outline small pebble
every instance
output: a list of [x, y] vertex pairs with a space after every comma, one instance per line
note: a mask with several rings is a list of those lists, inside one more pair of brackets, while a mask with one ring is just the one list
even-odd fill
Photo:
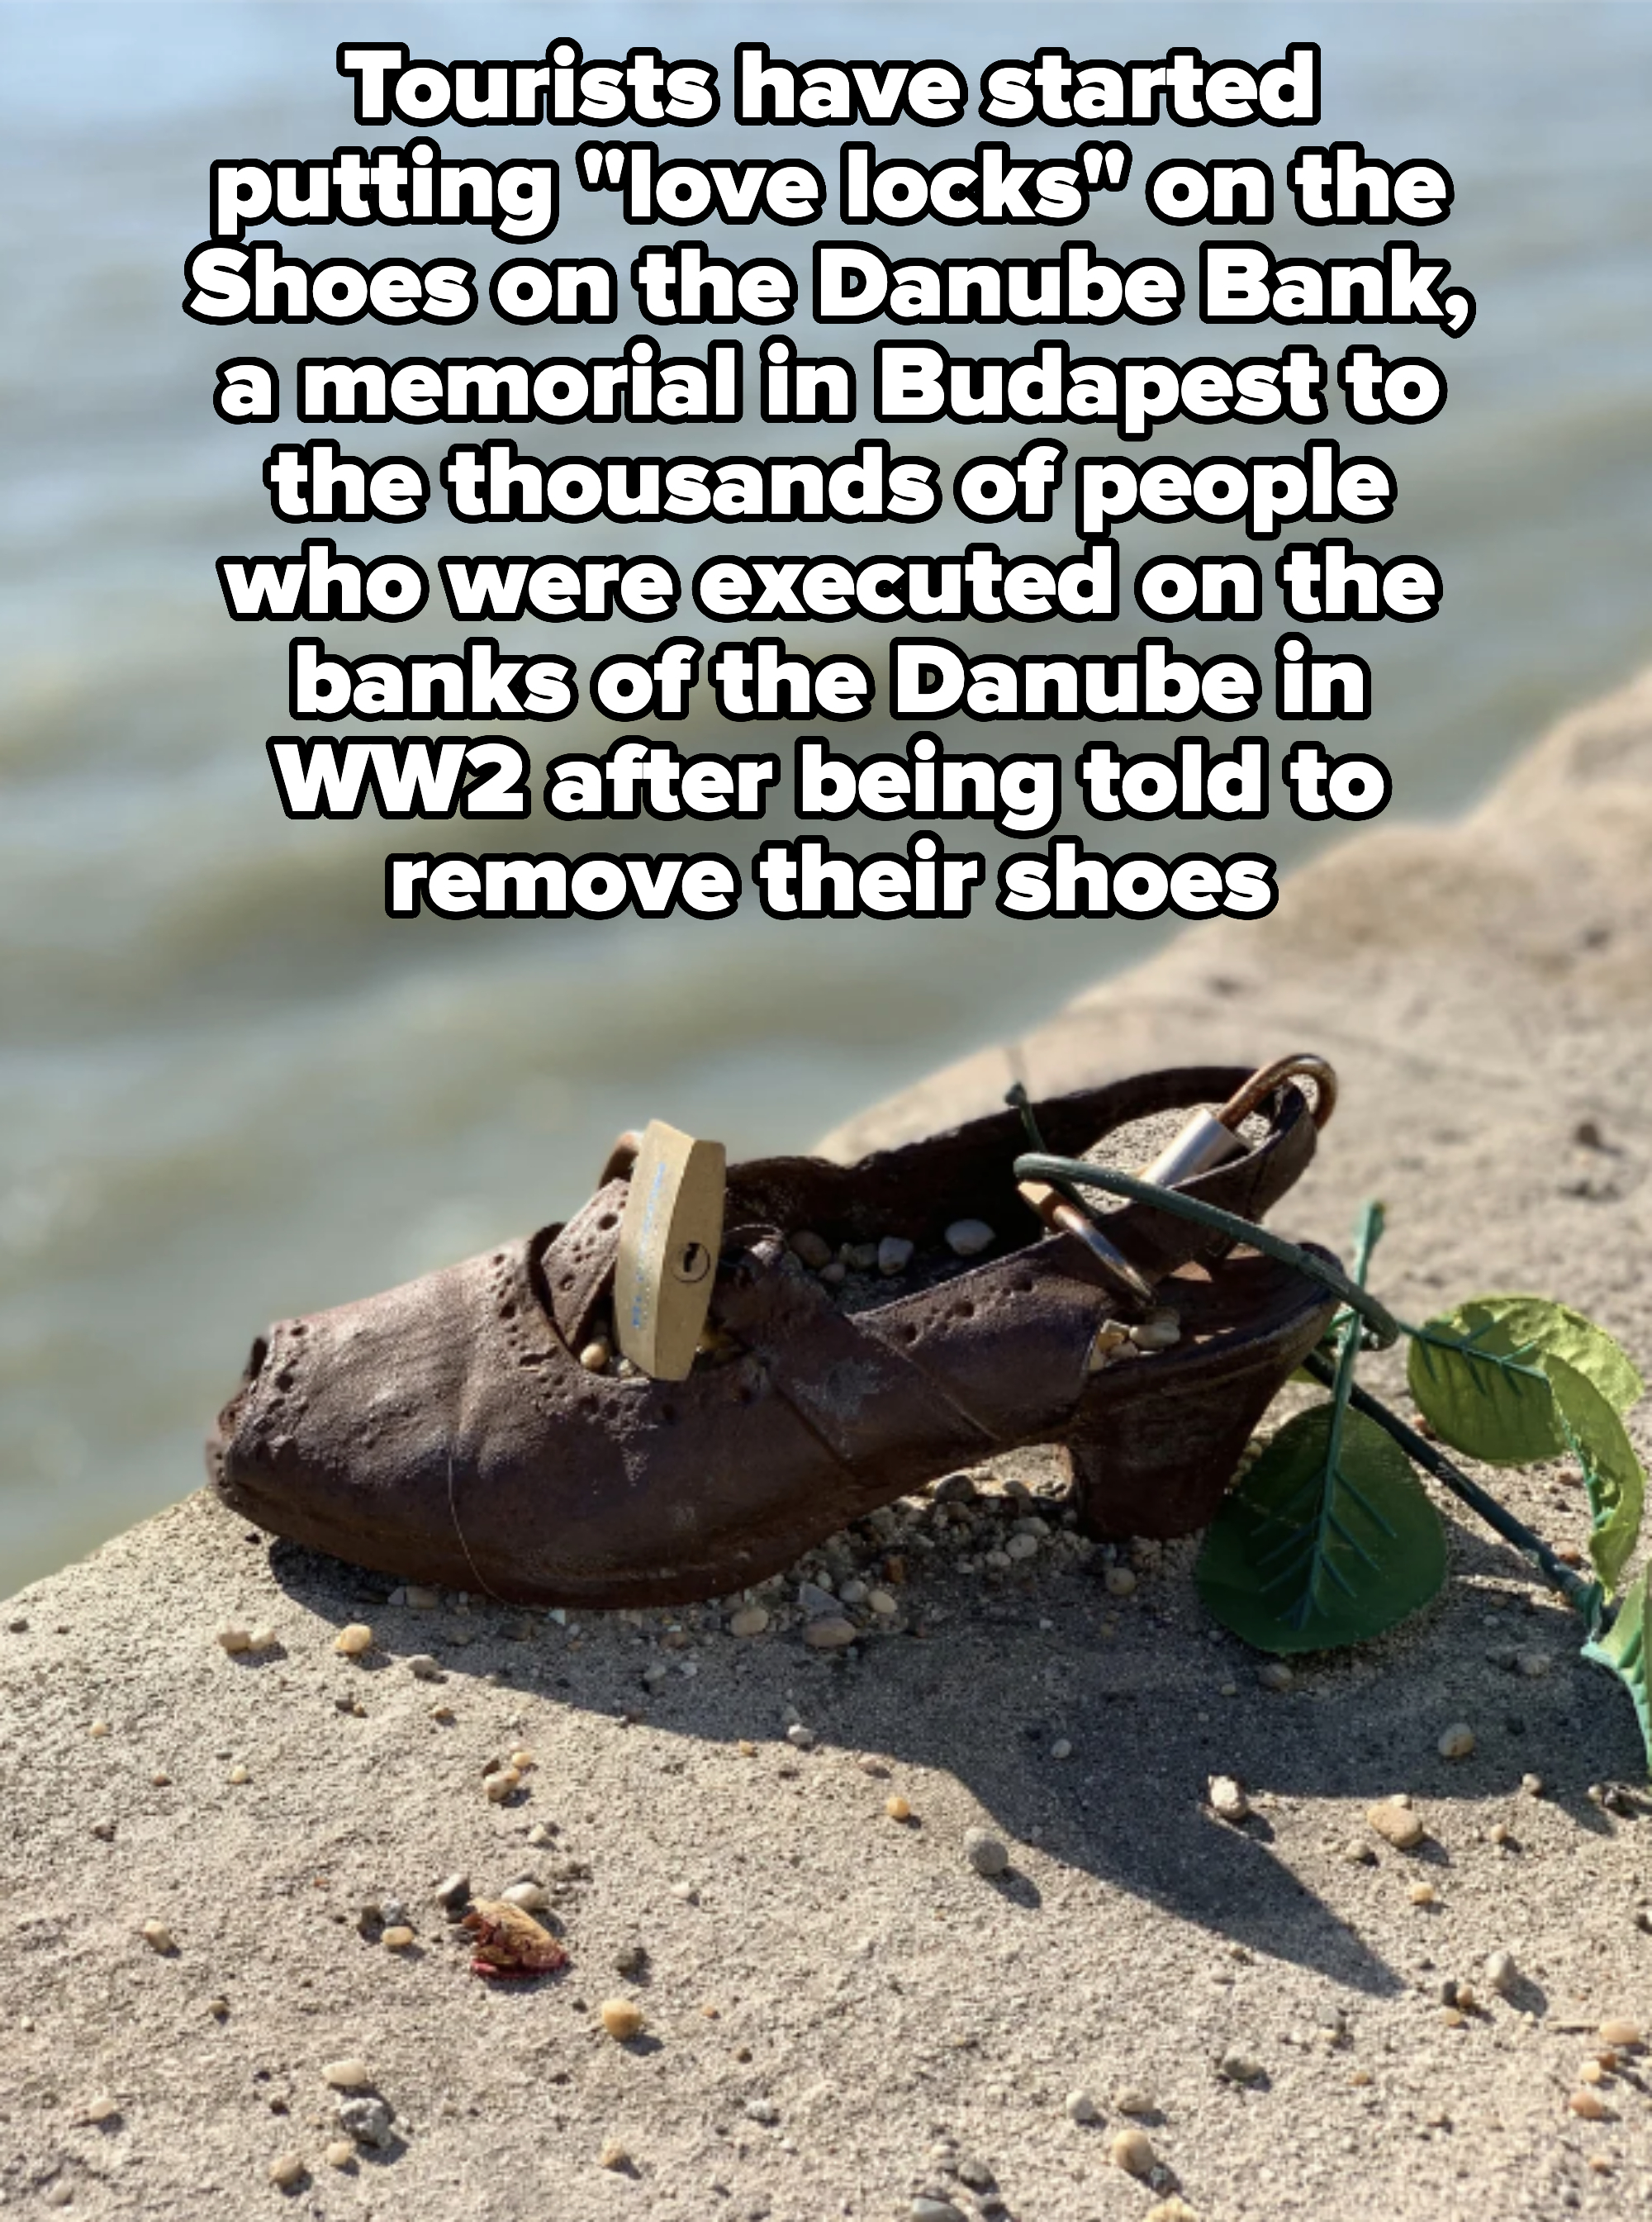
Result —
[[509, 1764], [521, 1773], [526, 1773], [537, 1764], [535, 1755], [530, 1748], [521, 1747], [512, 1749]]
[[336, 2112], [340, 2125], [358, 2145], [369, 2145], [380, 2150], [388, 2148], [393, 2140], [393, 2115], [386, 2102], [377, 2096], [361, 2096], [342, 2100]]
[[1280, 1692], [1291, 1689], [1295, 1680], [1293, 1670], [1281, 1660], [1269, 1660], [1257, 1668], [1256, 1679], [1261, 1687], [1271, 1692]]
[[1201, 2222], [1198, 2214], [1179, 2194], [1172, 2194], [1164, 2200], [1157, 2202], [1146, 2213], [1143, 2222]]
[[1513, 1846], [1517, 1842], [1513, 1830], [1507, 1823], [1500, 1822], [1493, 1824], [1488, 1833], [1490, 1842], [1501, 1849]]
[[1599, 2060], [1592, 2059], [1585, 2062], [1580, 2070], [1580, 2079], [1585, 2085], [1596, 2086], [1606, 2080], [1609, 2070]]
[[1599, 2024], [1598, 2034], [1603, 2044], [1619, 2049], [1630, 2049], [1640, 2047], [1644, 2041], [1641, 2024], [1629, 2018], [1613, 2018], [1604, 2021]]
[[623, 2143], [614, 2137], [605, 2140], [599, 2152], [599, 2165], [605, 2169], [619, 2171], [629, 2169], [632, 2164], [631, 2155]]
[[220, 1623], [215, 1631], [215, 1640], [226, 1653], [235, 1654], [247, 1652], [252, 1648], [251, 1629], [238, 1623], [226, 1621]]
[[270, 1624], [261, 1624], [252, 1629], [248, 1648], [254, 1654], [276, 1648], [280, 1642], [279, 1631]]
[[468, 1873], [461, 1871], [449, 1875], [437, 1886], [434, 1894], [437, 1903], [451, 1913], [465, 1906], [471, 1897], [471, 1880]]
[[405, 1661], [408, 1671], [415, 1679], [427, 1682], [438, 1683], [446, 1679], [445, 1675], [437, 1660], [430, 1654], [418, 1654], [410, 1655]]
[[335, 1638], [333, 1648], [336, 1653], [347, 1657], [360, 1657], [372, 1648], [374, 1635], [371, 1627], [365, 1623], [352, 1623], [342, 1629]]
[[857, 1578], [851, 1578], [840, 1584], [838, 1593], [840, 1604], [851, 1607], [859, 1607], [866, 1603], [869, 1592], [867, 1585]]
[[1408, 1893], [1410, 1903], [1415, 1906], [1423, 1907], [1431, 1906], [1438, 1903], [1436, 1892], [1432, 1884], [1423, 1881], [1411, 1885]]
[[986, 1830], [977, 1827], [966, 1830], [964, 1840], [964, 1850], [969, 1863], [977, 1874], [989, 1879], [1002, 1876], [1009, 1867], [1010, 1858], [1008, 1848], [1002, 1840]]
[[817, 1272], [832, 1262], [834, 1254], [831, 1245], [819, 1233], [812, 1230], [801, 1230], [791, 1236], [789, 1246], [793, 1252], [807, 1268]]
[[411, 1927], [404, 1924], [397, 1924], [386, 1927], [381, 1940], [385, 1947], [393, 1951], [400, 1951], [410, 1948], [415, 1941], [415, 1933]]
[[1099, 2118], [1101, 2111], [1091, 2095], [1087, 2091], [1075, 2090], [1068, 2094], [1064, 2103], [1064, 2111], [1068, 2118], [1077, 2124], [1092, 2124]]
[[1115, 2092], [1113, 2102], [1117, 2111], [1128, 2116], [1145, 2116], [1156, 2112], [1156, 2100], [1152, 2093], [1141, 2087], [1126, 2087]]
[[325, 2149], [324, 2157], [328, 2164], [336, 2169], [345, 2169], [351, 2166], [355, 2157], [355, 2148], [351, 2141], [341, 2139], [330, 2142]]
[[874, 1588], [869, 1591], [866, 1600], [867, 1606], [875, 1616], [884, 1619], [893, 1618], [897, 1616], [899, 1609], [896, 1600], [888, 1591], [881, 1588]]
[[1367, 1808], [1366, 1821], [1371, 1829], [1397, 1849], [1406, 1850], [1415, 1849], [1423, 1839], [1426, 1830], [1421, 1817], [1406, 1805], [1391, 1799]]
[[1144, 2177], [1151, 2174], [1157, 2164], [1157, 2157], [1151, 2141], [1145, 2131], [1133, 2126], [1119, 2132], [1111, 2142], [1108, 2154], [1113, 2165], [1134, 2176]]
[[1181, 1340], [1179, 1315], [1173, 1311], [1156, 1310], [1129, 1328], [1129, 1340], [1135, 1347], [1145, 1352], [1159, 1352], [1175, 1346]]
[[301, 2155], [289, 2153], [278, 2158], [268, 2169], [268, 2180], [280, 2189], [286, 2190], [294, 2188], [305, 2181], [307, 2175], [306, 2164]]
[[1219, 1774], [1210, 1779], [1208, 1787], [1208, 1798], [1211, 1810], [1218, 1818], [1234, 1825], [1239, 1825], [1249, 1817], [1252, 1809], [1247, 1797], [1241, 1785], [1234, 1777]]
[[97, 2126], [118, 2118], [122, 2112], [121, 2102], [111, 2093], [105, 2093], [96, 2095], [88, 2104], [82, 2117], [85, 2122]]
[[730, 1616], [727, 1624], [729, 1633], [737, 1638], [750, 1638], [763, 1635], [769, 1626], [770, 1615], [763, 1606], [754, 1604], [741, 1607]]
[[912, 1809], [907, 1798], [899, 1793], [893, 1793], [887, 1798], [885, 1803], [885, 1811], [888, 1817], [898, 1823], [907, 1823], [912, 1817]]
[[489, 1802], [499, 1804], [506, 1802], [521, 1785], [521, 1774], [518, 1769], [508, 1766], [496, 1770], [484, 1779], [484, 1790]]
[[920, 2194], [913, 2197], [907, 2211], [909, 2222], [967, 2222], [962, 2211], [949, 2200], [930, 2194]]
[[834, 1616], [809, 1620], [805, 1626], [802, 1637], [807, 1646], [818, 1649], [840, 1649], [855, 1643], [857, 1631], [851, 1622], [840, 1616]]
[[612, 1347], [606, 1339], [594, 1338], [581, 1347], [579, 1353], [579, 1362], [585, 1370], [595, 1373], [605, 1371], [612, 1356]]
[[911, 1262], [914, 1249], [914, 1243], [904, 1238], [890, 1236], [883, 1239], [877, 1246], [876, 1262], [878, 1272], [887, 1277], [895, 1277], [904, 1272]]
[[762, 2125], [773, 2127], [780, 2119], [779, 2107], [771, 2100], [762, 2098], [756, 2098], [746, 2102], [743, 2111], [746, 2118]]
[[1517, 1655], [1516, 1666], [1518, 1673], [1527, 1679], [1540, 1679], [1548, 1674], [1554, 1663], [1552, 1654], [1543, 1651], [1529, 1649], [1519, 1652]]
[[992, 1246], [996, 1238], [994, 1227], [980, 1219], [964, 1218], [954, 1221], [945, 1229], [945, 1239], [948, 1247], [959, 1258], [972, 1258], [982, 1254]]
[[1128, 1597], [1134, 1593], [1138, 1586], [1138, 1578], [1132, 1569], [1125, 1566], [1115, 1565], [1108, 1567], [1104, 1579], [1107, 1593], [1115, 1597]]
[[549, 1895], [543, 1886], [533, 1880], [525, 1880], [508, 1886], [500, 1894], [504, 1901], [528, 1912], [538, 1912], [547, 1910], [550, 1903]]
[[600, 2010], [602, 2024], [607, 2034], [617, 2042], [628, 2042], [640, 2035], [644, 2025], [644, 2017], [641, 2007], [630, 1999], [617, 1998], [605, 2001]]
[[1011, 1562], [1027, 1560], [1036, 1556], [1040, 1547], [1038, 1539], [1031, 1535], [1018, 1533], [1010, 1535], [1003, 1547], [1005, 1554]]
[[1377, 1864], [1377, 1855], [1369, 1844], [1361, 1840], [1352, 1840], [1342, 1847], [1341, 1856], [1345, 1862], [1364, 1866], [1372, 1866]]
[[1070, 1740], [1065, 1738], [1058, 1738], [1052, 1744], [1050, 1754], [1052, 1760], [1061, 1761], [1069, 1759], [1071, 1755], [1073, 1748]]
[[1518, 1986], [1520, 1979], [1518, 1968], [1511, 1954], [1505, 1950], [1496, 1950], [1487, 1955], [1483, 1964], [1486, 1979], [1492, 1988], [1505, 1997]]
[[647, 1963], [648, 1955], [646, 1948], [639, 1943], [633, 1943], [622, 1948], [616, 1956], [614, 1965], [618, 1973], [625, 1977], [631, 1977], [638, 1974]]
[[1441, 1758], [1449, 1761], [1459, 1761], [1472, 1754], [1475, 1748], [1474, 1730], [1466, 1723], [1457, 1722], [1448, 1726], [1438, 1737], [1437, 1748]]
[[1217, 2074], [1226, 2081], [1241, 2085], [1247, 2085], [1259, 2081], [1266, 2072], [1259, 2063], [1247, 2055], [1235, 2051], [1224, 2054], [1217, 2062]]
[[346, 2091], [360, 2091], [370, 2088], [372, 2079], [365, 2062], [352, 2056], [323, 2065], [322, 2072], [323, 2079], [332, 2087]]
[[813, 1748], [816, 1741], [814, 1732], [803, 1723], [795, 1723], [786, 1730], [786, 1739], [795, 1749], [807, 1750]]
[[250, 1772], [244, 1763], [236, 1763], [229, 1771], [227, 1779], [229, 1784], [236, 1786], [243, 1786], [250, 1782], [251, 1779]]
[[421, 1610], [432, 1610], [439, 1609], [441, 1603], [441, 1591], [435, 1587], [409, 1584], [405, 1591], [405, 1602], [410, 1608]]
[[1529, 1773], [1523, 1775], [1520, 1786], [1523, 1792], [1535, 1799], [1543, 1797], [1545, 1786], [1543, 1779], [1536, 1773]]
[[167, 1926], [158, 1919], [148, 1919], [141, 1925], [141, 1935], [152, 1949], [162, 1956], [173, 1955], [178, 1949], [174, 1937]]
[[1605, 2118], [1608, 2111], [1605, 2103], [1594, 2090], [1586, 2087], [1576, 2091], [1567, 2101], [1570, 2112], [1581, 2118], [1598, 2121]]

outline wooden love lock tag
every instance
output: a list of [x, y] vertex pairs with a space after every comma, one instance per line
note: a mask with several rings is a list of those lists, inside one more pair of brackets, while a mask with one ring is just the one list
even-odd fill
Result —
[[619, 1350], [643, 1372], [657, 1379], [681, 1380], [688, 1377], [707, 1314], [723, 1233], [725, 1152], [721, 1143], [696, 1139], [657, 1120], [646, 1127], [630, 1177], [629, 1194], [621, 1222], [615, 1281], [615, 1323]]

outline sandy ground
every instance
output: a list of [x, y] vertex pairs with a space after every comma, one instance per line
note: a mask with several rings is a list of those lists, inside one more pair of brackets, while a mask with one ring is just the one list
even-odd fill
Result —
[[[433, 1610], [387, 1602], [388, 1586], [261, 1538], [196, 1497], [0, 1609], [0, 2200], [26, 2213], [431, 2218], [1017, 2216], [1022, 2222], [1480, 2218], [1644, 2212], [1652, 2202], [1652, 2062], [1631, 2055], [1598, 2085], [1604, 2119], [1568, 2111], [1603, 2018], [1652, 2023], [1651, 1806], [1611, 1786], [1643, 1777], [1628, 1700], [1575, 1657], [1575, 1626], [1495, 1541], [1448, 1513], [1454, 1578], [1434, 1609], [1364, 1654], [1305, 1665], [1283, 1692], [1201, 1614], [1186, 1547], [1136, 1554], [1134, 1594], [1117, 1596], [1060, 1529], [1007, 1577], [960, 1572], [988, 1539], [914, 1499], [865, 1558], [904, 1560], [895, 1626], [826, 1660], [785, 1624], [738, 1640], [716, 1610], [566, 1624], [447, 1597]], [[1318, 1048], [1342, 1069], [1345, 1103], [1281, 1225], [1340, 1242], [1362, 1195], [1389, 1203], [1376, 1284], [1414, 1315], [1480, 1289], [1531, 1285], [1580, 1303], [1652, 1361], [1648, 1166], [1652, 1156], [1652, 681], [1553, 735], [1476, 817], [1450, 830], [1377, 832], [1300, 876], [1265, 926], [1201, 929], [1005, 1050], [970, 1060], [834, 1138], [841, 1151], [992, 1104], [1014, 1071], [1041, 1090], [1159, 1062]], [[508, 1988], [474, 1979], [434, 1887], [457, 1869], [483, 1894], [528, 1876], [543, 1886], [572, 1957], [562, 1976]], [[394, 2119], [388, 2144], [326, 2157], [342, 2134], [325, 2063], [355, 2056]], [[1540, 1473], [1507, 1493], [1558, 1541], [1581, 1539], [1581, 1491]], [[1366, 1826], [1369, 1804], [1410, 1792], [1429, 1834], [1400, 1854]], [[518, 1746], [536, 1754], [518, 1803], [489, 1804], [482, 1770]], [[231, 1658], [212, 1635], [226, 1614], [277, 1631], [274, 1650]], [[1233, 1828], [1204, 1804], [1213, 1773], [1242, 1777], [1254, 1816]], [[981, 1878], [963, 1851], [975, 1825], [1008, 1846], [1008, 1874]], [[1144, 2181], [1109, 2159], [1134, 2119], [1158, 2162]], [[417, 1942], [398, 1953], [361, 1907], [399, 1899]], [[598, 2009], [618, 1996], [641, 2005], [644, 2035], [616, 2043]], [[1053, 1490], [1053, 1469], [1026, 1459], [981, 1481]], [[335, 1655], [334, 1635], [362, 1620], [376, 1641], [360, 1665]], [[1454, 1721], [1473, 1727], [1473, 1754], [1450, 1763], [1435, 1744]], [[1498, 1949], [1520, 1971], [1506, 1998], [1481, 1973]], [[1473, 2012], [1442, 2003], [1448, 1981], [1475, 1987]]]

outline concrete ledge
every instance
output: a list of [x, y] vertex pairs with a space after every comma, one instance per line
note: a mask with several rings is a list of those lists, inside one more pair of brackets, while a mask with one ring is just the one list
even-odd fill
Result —
[[[1597, 2024], [1652, 2009], [1643, 1830], [1589, 1794], [1642, 1768], [1628, 1702], [1575, 1657], [1576, 1630], [1506, 1551], [1448, 1516], [1454, 1580], [1435, 1608], [1359, 1656], [1307, 1663], [1285, 1693], [1259, 1687], [1254, 1659], [1203, 1624], [1184, 1549], [1142, 1553], [1130, 1597], [1048, 1553], [996, 1589], [959, 1572], [928, 1514], [905, 1516], [903, 1627], [833, 1665], [782, 1633], [735, 1640], [715, 1611], [568, 1625], [449, 1598], [433, 1613], [387, 1603], [385, 1585], [252, 1535], [197, 1496], [0, 1608], [0, 2194], [22, 2214], [475, 2217], [897, 2218], [917, 2194], [1029, 2222], [1136, 2222], [1152, 2202], [1108, 2157], [1126, 2086], [1149, 2093], [1158, 2188], [1211, 2222], [1627, 2212], [1652, 2189], [1652, 2102], [1636, 2077], [1609, 2077], [1599, 2123], [1567, 2109]], [[1261, 927], [1202, 927], [1008, 1045], [979, 1054], [839, 1131], [845, 1154], [992, 1105], [1014, 1072], [1040, 1091], [1153, 1063], [1320, 1049], [1343, 1070], [1345, 1102], [1281, 1224], [1339, 1240], [1362, 1194], [1389, 1202], [1380, 1286], [1417, 1312], [1485, 1287], [1535, 1285], [1581, 1304], [1652, 1359], [1647, 1168], [1652, 1158], [1652, 680], [1561, 726], [1461, 825], [1372, 832], [1301, 872]], [[489, 1894], [531, 1868], [567, 1930], [568, 1974], [517, 1989], [477, 1981], [433, 1894], [455, 1867]], [[322, 2067], [355, 2055], [394, 2113], [393, 2143], [330, 2164], [337, 2105]], [[1582, 1532], [1581, 1491], [1550, 1473], [1510, 1481], [1511, 1499], [1561, 1541]], [[1366, 1805], [1410, 1792], [1430, 1833], [1407, 1855], [1372, 1836]], [[401, 1899], [418, 1941], [400, 1955], [357, 1928], [363, 1900]], [[489, 1805], [482, 1768], [518, 1745], [537, 1754], [519, 1805]], [[1228, 1828], [1203, 1802], [1213, 1773], [1243, 1777], [1256, 1817]], [[225, 1615], [275, 1629], [277, 1649], [235, 1659], [213, 1641]], [[962, 1849], [978, 1824], [1010, 1847], [1008, 1875], [983, 1881]], [[645, 2036], [620, 2046], [596, 2012], [614, 1993], [642, 2004]], [[1479, 1962], [1504, 1949], [1523, 1973], [1510, 2001], [1485, 1989]], [[364, 1666], [335, 1654], [335, 1633], [358, 1619], [375, 1631]], [[1445, 1980], [1477, 1983], [1486, 2010], [1449, 2021]], [[1465, 1719], [1473, 1755], [1441, 1759], [1440, 1731]], [[283, 2192], [268, 2170], [290, 2154], [306, 2171]], [[1099, 2125], [1068, 2118], [1072, 2091], [1095, 2098]], [[139, 1933], [153, 1918], [177, 1941], [162, 1956]], [[1549, 1661], [1536, 1678], [1507, 1671], [1514, 1651]], [[1236, 2053], [1259, 2067], [1247, 2084], [1219, 2070]]]

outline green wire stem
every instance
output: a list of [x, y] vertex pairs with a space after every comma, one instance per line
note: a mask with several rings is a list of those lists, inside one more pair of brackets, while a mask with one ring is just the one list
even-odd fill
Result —
[[[1069, 1193], [1073, 1183], [1090, 1186], [1162, 1210], [1246, 1245], [1309, 1277], [1331, 1290], [1367, 1324], [1372, 1347], [1387, 1348], [1404, 1332], [1401, 1322], [1328, 1257], [1297, 1245], [1245, 1219], [1177, 1189], [1165, 1187], [1108, 1166], [1042, 1153], [1019, 1156], [1013, 1169], [1017, 1181], [1039, 1181]], [[1106, 1232], [1108, 1216], [1090, 1211], [1087, 1215]]]
[[[1385, 1429], [1413, 1462], [1429, 1473], [1521, 1554], [1586, 1621], [1592, 1636], [1599, 1635], [1605, 1622], [1604, 1595], [1599, 1586], [1560, 1560], [1549, 1546], [1428, 1441], [1372, 1396], [1355, 1384], [1348, 1397], [1353, 1408]], [[1325, 1387], [1334, 1385], [1336, 1367], [1321, 1350], [1306, 1358], [1303, 1369]]]

